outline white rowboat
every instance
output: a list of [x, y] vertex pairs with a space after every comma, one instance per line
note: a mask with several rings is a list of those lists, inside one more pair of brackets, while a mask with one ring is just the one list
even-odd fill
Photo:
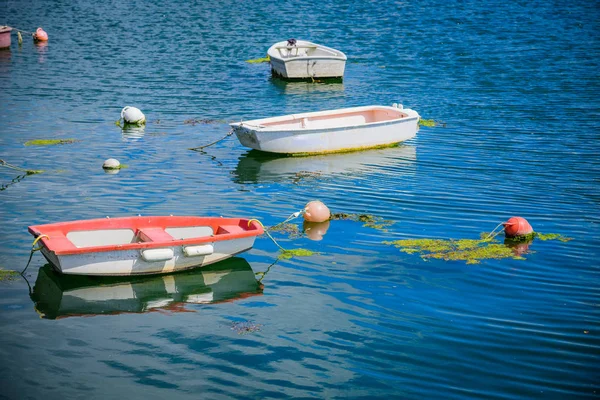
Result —
[[115, 276], [169, 273], [215, 263], [252, 248], [256, 236], [264, 232], [259, 222], [237, 218], [170, 216], [135, 217], [113, 218], [73, 221], [33, 226], [29, 226], [29, 232], [40, 241], [42, 254], [58, 271], [66, 274]]
[[385, 106], [368, 106], [288, 115], [240, 122], [230, 124], [241, 144], [252, 149], [275, 153], [298, 154], [310, 154], [342, 152], [389, 146], [410, 139], [416, 135], [420, 116], [415, 110], [405, 109], [400, 105], [391, 107]]
[[347, 58], [345, 54], [338, 50], [307, 41], [291, 39], [289, 40], [276, 43], [268, 49], [267, 53], [269, 57], [273, 75], [286, 79], [306, 79], [333, 78], [342, 78], [344, 74], [345, 66]]

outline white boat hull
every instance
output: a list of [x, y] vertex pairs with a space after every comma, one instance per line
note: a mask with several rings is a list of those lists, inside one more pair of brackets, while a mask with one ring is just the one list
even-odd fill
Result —
[[183, 246], [175, 246], [156, 249], [167, 255], [172, 254], [170, 258], [162, 260], [152, 261], [145, 260], [141, 250], [119, 250], [78, 254], [57, 255], [45, 248], [41, 249], [42, 255], [58, 270], [64, 274], [109, 276], [119, 276], [168, 273], [200, 267], [218, 262], [248, 250], [254, 245], [255, 236], [225, 241], [212, 242], [213, 250], [212, 254], [202, 255], [187, 255]]
[[286, 42], [279, 42], [269, 48], [268, 53], [272, 69], [273, 75], [286, 79], [308, 79], [331, 78], [343, 78], [347, 58], [342, 52], [328, 47], [305, 41], [298, 41], [296, 45], [287, 47]]
[[231, 124], [238, 139], [242, 145], [257, 150], [275, 153], [298, 154], [311, 154], [353, 151], [392, 145], [413, 138], [418, 130], [419, 116], [417, 112], [407, 109], [401, 110], [403, 117], [394, 118], [385, 120], [384, 117], [374, 117], [370, 114], [381, 113], [387, 113], [391, 115], [399, 110], [393, 107], [370, 106], [324, 112], [311, 113], [249, 121]]

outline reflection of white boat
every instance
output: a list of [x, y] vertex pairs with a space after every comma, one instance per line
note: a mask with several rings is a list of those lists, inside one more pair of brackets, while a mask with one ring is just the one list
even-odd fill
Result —
[[39, 240], [42, 245], [41, 251], [45, 258], [62, 273], [78, 275], [101, 275], [105, 276], [168, 273], [211, 264], [248, 250], [253, 246], [256, 236], [264, 233], [261, 226], [258, 222], [237, 218], [178, 216], [140, 216], [130, 217], [84, 220], [29, 226], [29, 232]]
[[238, 164], [234, 172], [235, 179], [237, 183], [284, 181], [290, 179], [307, 176], [328, 176], [338, 174], [370, 173], [386, 167], [392, 168], [397, 166], [408, 167], [414, 164], [417, 158], [415, 146], [400, 145], [395, 147], [369, 150], [358, 152], [317, 155], [306, 157], [291, 157], [259, 152], [253, 150], [240, 157]]
[[308, 94], [312, 96], [331, 97], [335, 97], [344, 91], [344, 85], [341, 83], [320, 83], [316, 84], [311, 82], [288, 81], [274, 78], [271, 81], [273, 85], [287, 95], [299, 95], [304, 96]]
[[420, 116], [416, 111], [396, 105], [392, 107], [382, 106], [366, 106], [295, 114], [238, 122], [230, 124], [241, 144], [252, 149], [275, 153], [296, 154], [312, 154], [353, 151], [392, 145], [410, 139], [416, 135]]
[[255, 275], [247, 261], [242, 258], [237, 257], [200, 269], [196, 269], [168, 275], [127, 277], [102, 277], [72, 276], [59, 274], [48, 265], [40, 268], [37, 279], [31, 294], [36, 310], [46, 318], [52, 319], [71, 316], [129, 313], [139, 313], [159, 310], [180, 311], [185, 303], [214, 303], [233, 300], [262, 294], [262, 285], [255, 279]]
[[341, 78], [343, 77], [347, 58], [345, 54], [338, 50], [307, 41], [301, 40], [292, 39], [276, 43], [268, 49], [267, 53], [269, 57], [273, 75], [287, 79]]

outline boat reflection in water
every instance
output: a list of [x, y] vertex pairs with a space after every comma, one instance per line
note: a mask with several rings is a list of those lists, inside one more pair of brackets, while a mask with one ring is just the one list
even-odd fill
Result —
[[273, 76], [271, 79], [272, 84], [283, 93], [287, 95], [305, 95], [309, 93], [313, 96], [323, 95], [325, 97], [338, 97], [344, 90], [344, 86], [340, 79], [325, 79], [321, 81], [317, 80], [317, 82], [289, 81], [283, 80]]
[[400, 173], [407, 172], [407, 168], [415, 167], [416, 155], [416, 146], [401, 144], [394, 147], [342, 153], [305, 156], [292, 156], [280, 155], [253, 150], [248, 151], [240, 157], [236, 168], [233, 172], [234, 183], [252, 183], [290, 181], [294, 182], [304, 179], [339, 174], [371, 173], [382, 168], [401, 168], [393, 173]]
[[100, 277], [68, 275], [59, 274], [49, 265], [41, 266], [33, 289], [30, 295], [36, 309], [43, 318], [54, 319], [72, 316], [87, 316], [107, 314], [136, 313], [164, 310], [174, 312], [184, 310], [185, 303], [204, 304], [231, 301], [256, 295], [262, 295], [263, 285], [256, 280], [254, 272], [248, 262], [244, 258], [234, 257], [218, 263], [169, 275], [151, 275], [132, 277]]

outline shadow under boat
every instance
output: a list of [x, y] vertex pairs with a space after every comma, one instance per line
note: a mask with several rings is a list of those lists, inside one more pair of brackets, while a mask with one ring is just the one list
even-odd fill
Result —
[[385, 168], [401, 167], [406, 168], [414, 165], [417, 157], [416, 147], [404, 144], [389, 147], [343, 153], [335, 153], [319, 155], [299, 156], [292, 156], [251, 150], [241, 156], [233, 173], [233, 179], [235, 183], [250, 183], [279, 182], [289, 180], [293, 181], [305, 178], [341, 174], [372, 173], [378, 169]]
[[48, 264], [40, 268], [36, 281], [30, 296], [38, 313], [44, 318], [53, 319], [76, 316], [111, 315], [125, 313], [140, 313], [163, 310], [172, 312], [183, 311], [185, 303], [207, 304], [231, 301], [257, 295], [262, 295], [263, 285], [257, 280], [249, 263], [244, 258], [234, 257], [208, 266], [166, 275], [148, 275], [133, 277], [104, 277], [65, 275], [58, 273]]

